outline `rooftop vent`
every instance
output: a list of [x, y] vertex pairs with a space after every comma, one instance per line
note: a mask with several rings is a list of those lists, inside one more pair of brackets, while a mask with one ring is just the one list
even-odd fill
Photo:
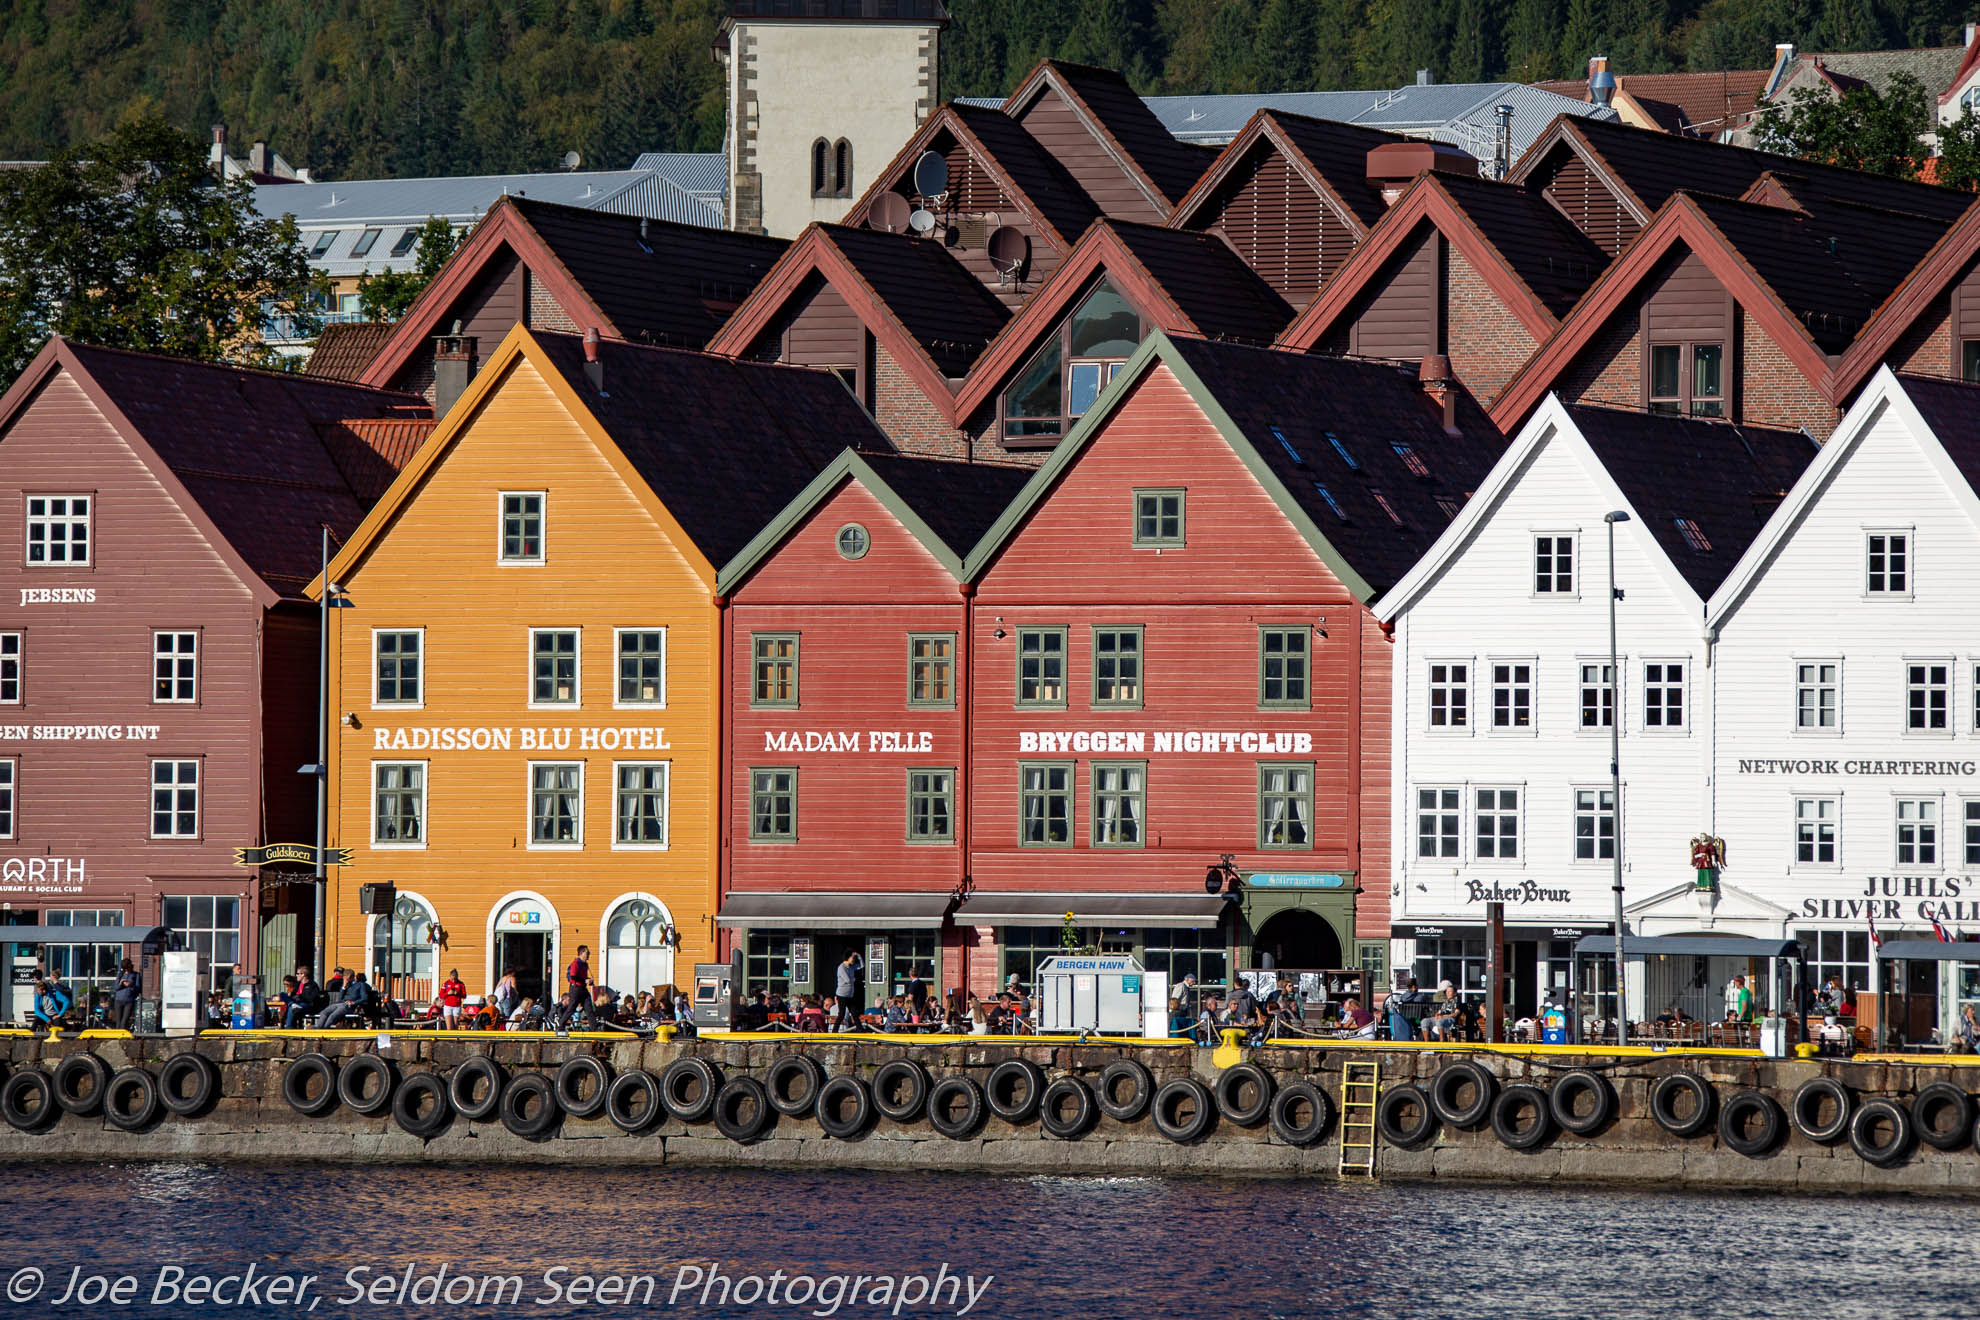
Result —
[[1385, 205], [1392, 204], [1416, 177], [1427, 172], [1466, 177], [1477, 177], [1477, 161], [1471, 155], [1445, 143], [1428, 141], [1385, 143], [1373, 149], [1367, 154], [1365, 170], [1367, 179], [1381, 190]]

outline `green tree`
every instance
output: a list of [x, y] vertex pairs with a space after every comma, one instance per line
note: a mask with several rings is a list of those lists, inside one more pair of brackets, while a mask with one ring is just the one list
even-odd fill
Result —
[[1259, 18], [1255, 49], [1255, 58], [1263, 91], [1305, 90], [1313, 87], [1312, 66], [1317, 44], [1317, 26], [1314, 0], [1269, 0]]
[[1955, 123], [1940, 128], [1938, 134], [1941, 153], [1937, 181], [1942, 186], [1969, 191], [1980, 191], [1980, 121], [1969, 107]]
[[360, 274], [357, 288], [360, 311], [366, 320], [395, 322], [410, 308], [465, 239], [464, 233], [456, 231], [443, 217], [429, 217], [419, 229], [414, 250], [414, 270], [403, 272], [387, 270], [374, 274], [368, 271]]
[[99, 345], [151, 351], [204, 360], [268, 362], [259, 332], [268, 311], [308, 318], [307, 306], [319, 282], [304, 258], [293, 219], [267, 220], [256, 213], [246, 181], [221, 182], [209, 169], [202, 142], [154, 118], [131, 121], [101, 140], [60, 150], [44, 165], [0, 174], [0, 366], [11, 379], [52, 333]]
[[1894, 77], [1885, 94], [1867, 86], [1855, 88], [1838, 97], [1813, 89], [1796, 90], [1785, 108], [1775, 110], [1760, 120], [1761, 143], [1766, 149], [1801, 158], [1902, 178], [1914, 178], [1925, 152], [1918, 136], [1927, 128], [1923, 87], [1907, 74]]

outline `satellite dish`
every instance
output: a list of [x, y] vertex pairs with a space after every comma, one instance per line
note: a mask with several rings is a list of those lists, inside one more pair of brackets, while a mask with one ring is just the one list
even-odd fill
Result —
[[987, 245], [987, 255], [1000, 274], [1007, 276], [1015, 276], [1028, 258], [1029, 240], [1022, 231], [1012, 226], [999, 226], [990, 234]]
[[939, 154], [931, 151], [923, 154], [916, 163], [913, 174], [913, 180], [917, 193], [923, 197], [934, 197], [946, 192], [949, 184], [949, 171], [945, 158]]
[[868, 219], [869, 227], [892, 233], [898, 233], [906, 230], [910, 220], [910, 204], [906, 198], [897, 193], [887, 192], [877, 197], [869, 210]]
[[562, 164], [564, 169], [571, 171], [576, 171], [581, 163], [581, 156], [577, 151], [573, 150], [565, 153], [562, 158]]
[[935, 225], [935, 218], [932, 213], [925, 209], [918, 208], [913, 210], [908, 219], [909, 226], [916, 234], [926, 235], [932, 231]]

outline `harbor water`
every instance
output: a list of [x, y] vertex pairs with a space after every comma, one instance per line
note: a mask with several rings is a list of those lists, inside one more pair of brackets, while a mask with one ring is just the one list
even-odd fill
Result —
[[1772, 1317], [1909, 1320], [1970, 1315], [1980, 1253], [1968, 1203], [1910, 1195], [1890, 1198], [1673, 1193], [1556, 1187], [777, 1172], [756, 1170], [574, 1170], [488, 1166], [133, 1165], [5, 1165], [9, 1215], [0, 1236], [0, 1319], [82, 1314], [297, 1316], [607, 1317], [618, 1314], [742, 1317], [982, 1316], [994, 1320], [1233, 1318], [1602, 1317]]

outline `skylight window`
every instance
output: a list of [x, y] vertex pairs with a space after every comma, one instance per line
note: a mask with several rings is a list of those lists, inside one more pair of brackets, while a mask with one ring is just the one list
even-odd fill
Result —
[[1336, 516], [1343, 522], [1347, 521], [1347, 517], [1336, 499], [1329, 489], [1323, 484], [1317, 482], [1313, 484], [1315, 490]]
[[1358, 470], [1359, 464], [1335, 433], [1330, 431], [1326, 433], [1326, 438], [1335, 451], [1350, 470]]
[[1697, 552], [1710, 552], [1712, 547], [1696, 520], [1680, 517], [1673, 520], [1689, 548]]
[[1371, 487], [1369, 493], [1378, 505], [1395, 525], [1401, 526], [1403, 521], [1384, 493], [1380, 489]]
[[1434, 501], [1448, 521], [1454, 521], [1460, 509], [1459, 502], [1450, 496], [1437, 496]]
[[404, 257], [411, 250], [418, 239], [419, 229], [412, 227], [408, 227], [402, 231], [390, 250], [389, 255], [394, 258]]
[[338, 237], [339, 230], [327, 230], [318, 232], [310, 254], [314, 258], [322, 258]]
[[1299, 450], [1289, 441], [1280, 427], [1274, 425], [1269, 428], [1272, 435], [1291, 459], [1300, 466], [1305, 466], [1305, 460]]
[[1411, 474], [1418, 477], [1429, 477], [1427, 464], [1410, 443], [1402, 441], [1392, 442], [1392, 449]]

